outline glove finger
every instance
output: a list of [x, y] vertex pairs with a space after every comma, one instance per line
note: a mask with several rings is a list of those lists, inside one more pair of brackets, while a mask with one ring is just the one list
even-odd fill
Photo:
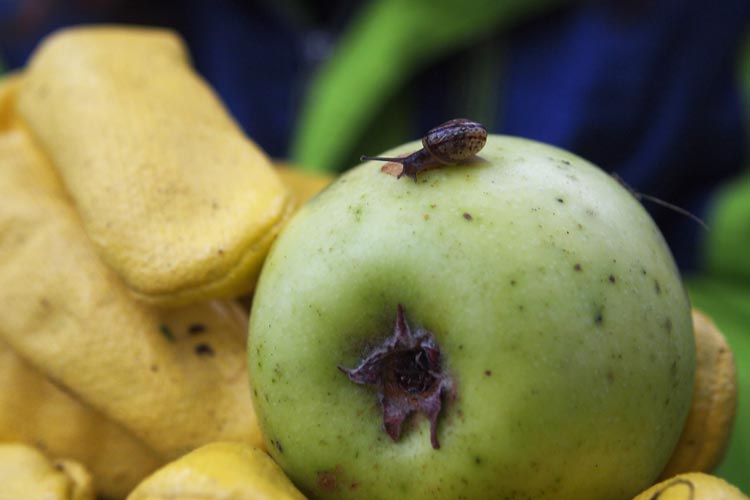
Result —
[[52, 456], [65, 456], [82, 463], [95, 478], [98, 492], [109, 498], [123, 498], [134, 488], [137, 483], [165, 462], [145, 445], [116, 423], [77, 400], [74, 396], [59, 389], [22, 359], [4, 342], [0, 340], [0, 409], [0, 442], [20, 442], [36, 446]]
[[749, 500], [739, 489], [718, 477], [699, 472], [692, 472], [678, 475], [662, 481], [636, 496], [633, 500]]
[[95, 496], [91, 477], [83, 466], [72, 460], [59, 460], [51, 461], [39, 451], [29, 446], [16, 443], [2, 443], [0, 449], [0, 500], [38, 499], [59, 500], [94, 500]]
[[694, 308], [692, 315], [696, 342], [696, 369], [691, 406], [680, 438], [672, 455], [661, 476], [664, 479], [686, 472], [712, 472], [722, 460], [729, 444], [737, 409], [738, 395], [738, 385], [736, 365], [732, 350], [724, 336], [709, 317]]
[[140, 299], [159, 305], [179, 305], [206, 298], [233, 297], [252, 289], [268, 248], [291, 211], [288, 193], [263, 152], [243, 134], [208, 85], [191, 69], [183, 42], [169, 31], [141, 28], [88, 27], [63, 31], [48, 38], [32, 56], [19, 98], [18, 110], [55, 165], [75, 203], [88, 234], [102, 257]]
[[301, 206], [330, 184], [335, 178], [331, 175], [303, 170], [290, 164], [280, 163], [276, 163], [275, 167], [283, 183], [287, 186], [291, 193], [292, 199], [296, 207]]
[[163, 500], [177, 498], [229, 498], [237, 500], [250, 500], [262, 498], [272, 498], [278, 500], [304, 500], [304, 496], [299, 492], [275, 462], [262, 450], [241, 443], [217, 442], [200, 448], [163, 467], [139, 485], [129, 496], [127, 500]]
[[50, 163], [39, 153], [20, 123], [0, 131], [0, 266], [0, 336], [17, 353], [64, 390], [120, 424], [164, 458], [173, 458], [207, 442], [225, 439], [261, 444], [260, 434], [249, 396], [245, 357], [246, 314], [232, 301], [201, 302], [181, 309], [163, 310], [136, 301], [119, 279], [99, 258]]

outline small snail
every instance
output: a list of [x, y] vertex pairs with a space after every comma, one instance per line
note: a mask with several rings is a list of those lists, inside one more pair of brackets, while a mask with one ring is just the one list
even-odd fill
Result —
[[399, 163], [404, 167], [397, 178], [407, 175], [417, 181], [417, 173], [425, 169], [434, 167], [442, 164], [446, 165], [460, 163], [476, 155], [485, 145], [487, 138], [487, 130], [482, 124], [468, 119], [453, 119], [430, 130], [422, 139], [423, 148], [405, 157], [372, 157], [364, 155], [360, 157], [360, 161], [373, 160]]

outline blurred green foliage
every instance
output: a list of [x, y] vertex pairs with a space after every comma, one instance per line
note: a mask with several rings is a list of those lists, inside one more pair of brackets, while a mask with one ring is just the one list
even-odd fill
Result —
[[[352, 156], [357, 142], [379, 112], [385, 112], [389, 101], [394, 98], [402, 83], [439, 57], [475, 42], [490, 33], [507, 29], [524, 19], [571, 0], [474, 0], [468, 8], [465, 0], [384, 0], [369, 3], [348, 27], [338, 46], [338, 50], [316, 76], [307, 94], [306, 102], [297, 124], [298, 128], [291, 155], [295, 163], [312, 170], [331, 170], [332, 165], [356, 164], [358, 155]], [[381, 116], [389, 125], [398, 121]], [[402, 141], [396, 140], [386, 144], [395, 145]], [[409, 112], [402, 107], [398, 112]]]
[[[738, 375], [738, 405], [732, 438], [724, 460], [715, 473], [745, 491], [750, 490], [750, 379], [750, 365], [747, 361], [750, 357], [750, 261], [747, 257], [747, 249], [750, 245], [750, 144], [742, 175], [714, 196], [708, 220], [711, 229], [705, 238], [702, 250], [702, 263], [700, 272], [686, 278], [685, 282], [693, 305], [710, 316], [727, 338], [736, 360]], [[744, 103], [746, 132], [750, 134], [750, 35], [741, 48], [738, 63], [738, 82]]]

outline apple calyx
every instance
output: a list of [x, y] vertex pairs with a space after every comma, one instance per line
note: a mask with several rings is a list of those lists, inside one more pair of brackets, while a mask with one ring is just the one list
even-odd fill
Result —
[[357, 384], [373, 386], [377, 389], [378, 399], [383, 411], [383, 422], [385, 430], [395, 443], [400, 438], [402, 424], [413, 412], [422, 412], [430, 421], [430, 439], [433, 449], [439, 449], [440, 445], [437, 436], [437, 420], [442, 408], [442, 400], [444, 395], [454, 396], [453, 380], [441, 369], [441, 352], [432, 332], [422, 328], [413, 333], [405, 318], [403, 306], [399, 304], [393, 333], [381, 346], [374, 349], [365, 357], [357, 368], [349, 369], [339, 366], [340, 370], [346, 374], [351, 381]]

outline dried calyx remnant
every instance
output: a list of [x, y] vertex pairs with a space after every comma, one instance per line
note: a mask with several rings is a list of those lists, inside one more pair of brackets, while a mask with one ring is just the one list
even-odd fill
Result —
[[422, 412], [430, 421], [430, 438], [432, 447], [437, 450], [440, 446], [437, 436], [437, 420], [442, 408], [444, 396], [455, 397], [453, 380], [443, 371], [441, 364], [441, 353], [433, 334], [429, 330], [419, 328], [413, 333], [405, 318], [403, 307], [399, 305], [393, 333], [381, 346], [371, 351], [355, 369], [349, 369], [339, 366], [353, 383], [375, 387], [383, 413], [384, 428], [394, 442], [399, 440], [402, 425], [409, 415], [415, 412]]

